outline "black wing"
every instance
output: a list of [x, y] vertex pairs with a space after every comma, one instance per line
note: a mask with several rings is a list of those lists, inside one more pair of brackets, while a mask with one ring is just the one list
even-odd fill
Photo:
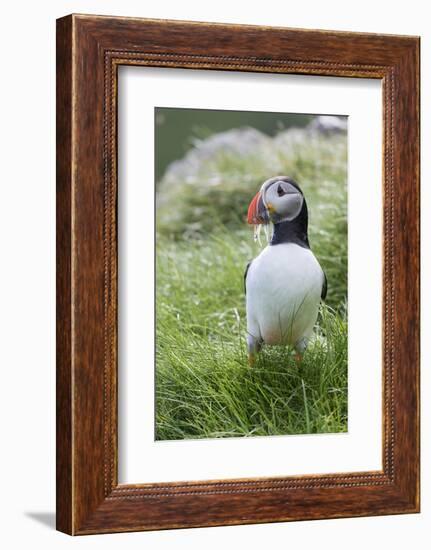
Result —
[[324, 277], [323, 286], [322, 284], [321, 299], [324, 300], [325, 300], [327, 293], [327, 278], [325, 272], [323, 272]]
[[247, 264], [244, 274], [244, 292], [246, 295], [246, 280], [248, 272], [253, 260], [250, 260]]

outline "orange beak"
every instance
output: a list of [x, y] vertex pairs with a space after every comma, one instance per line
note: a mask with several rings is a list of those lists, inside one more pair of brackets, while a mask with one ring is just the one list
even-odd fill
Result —
[[253, 225], [267, 223], [268, 221], [268, 215], [266, 211], [260, 191], [254, 196], [251, 202], [248, 209], [247, 222]]

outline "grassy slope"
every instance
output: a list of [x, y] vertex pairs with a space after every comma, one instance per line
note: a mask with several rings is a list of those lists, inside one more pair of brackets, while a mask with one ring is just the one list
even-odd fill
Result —
[[[346, 236], [345, 143], [339, 138], [316, 141], [307, 147], [307, 157], [302, 146], [289, 147], [289, 157], [276, 150], [278, 166], [269, 172], [266, 154], [253, 156], [253, 176], [249, 177], [250, 164], [225, 156], [214, 161], [200, 177], [200, 183], [161, 187], [161, 205], [158, 211], [157, 269], [156, 414], [156, 439], [166, 439], [337, 432], [347, 429], [347, 323], [345, 317], [347, 245]], [[249, 200], [264, 178], [282, 172], [294, 175], [303, 187], [311, 213], [310, 234], [313, 249], [327, 273], [329, 286], [328, 305], [323, 306], [316, 331], [319, 336], [306, 352], [301, 368], [297, 368], [288, 349], [265, 347], [254, 369], [248, 368], [245, 345], [245, 308], [243, 286], [243, 273], [246, 262], [260, 252], [243, 220]], [[204, 186], [204, 177], [213, 177], [216, 172], [220, 177], [220, 186]], [[172, 223], [172, 204], [175, 204], [176, 222]], [[171, 205], [169, 216], [162, 203]]]

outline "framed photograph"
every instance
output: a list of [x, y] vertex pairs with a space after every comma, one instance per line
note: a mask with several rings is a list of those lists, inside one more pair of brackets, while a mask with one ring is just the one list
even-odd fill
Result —
[[419, 37], [77, 15], [57, 20], [57, 529], [71, 535], [419, 512]]

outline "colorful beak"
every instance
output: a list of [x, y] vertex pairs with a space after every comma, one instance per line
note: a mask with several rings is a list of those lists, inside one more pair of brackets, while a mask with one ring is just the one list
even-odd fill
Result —
[[260, 190], [254, 197], [251, 202], [248, 209], [248, 213], [247, 220], [248, 224], [254, 225], [259, 224], [268, 223], [269, 219], [268, 214], [263, 201]]

